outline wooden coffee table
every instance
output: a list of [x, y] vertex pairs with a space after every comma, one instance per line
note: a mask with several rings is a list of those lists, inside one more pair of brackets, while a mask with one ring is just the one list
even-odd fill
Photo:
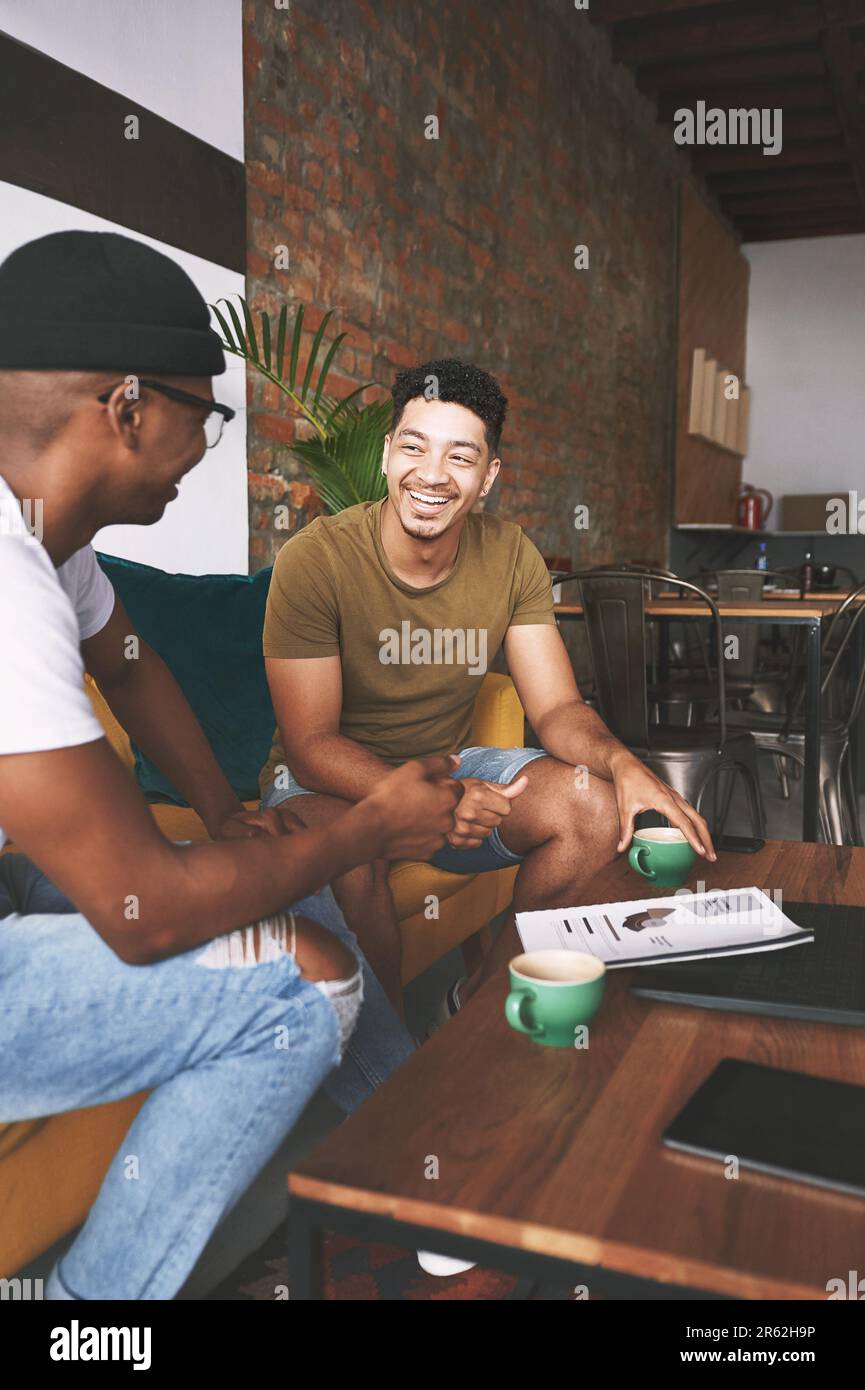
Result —
[[[587, 1287], [590, 1296], [825, 1299], [827, 1280], [861, 1268], [865, 1241], [865, 1200], [741, 1169], [738, 1180], [726, 1179], [723, 1164], [670, 1151], [660, 1144], [661, 1133], [722, 1057], [728, 1056], [865, 1084], [865, 1030], [678, 1007], [634, 998], [628, 987], [639, 971], [610, 971], [603, 1008], [590, 1027], [590, 1046], [586, 1051], [546, 1049], [509, 1029], [502, 1013], [508, 978], [504, 969], [289, 1177], [291, 1298], [319, 1298], [319, 1242], [323, 1230], [345, 1231], [372, 1240], [475, 1259], [485, 1266]], [[717, 865], [700, 866], [708, 887], [757, 885], [792, 900], [865, 906], [865, 849], [772, 841], [757, 855], [720, 854]], [[620, 859], [586, 888], [586, 903], [645, 897], [645, 887]]]

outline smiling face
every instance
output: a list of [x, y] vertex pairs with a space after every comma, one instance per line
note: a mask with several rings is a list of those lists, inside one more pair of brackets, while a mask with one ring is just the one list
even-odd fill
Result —
[[[175, 401], [142, 386], [139, 401], [126, 401], [122, 390], [107, 405], [116, 441], [117, 465], [112, 474], [113, 506], [118, 513], [117, 519], [128, 523], [151, 524], [160, 519], [169, 503], [176, 498], [180, 481], [202, 458], [206, 449], [204, 424], [208, 408]], [[209, 401], [213, 398], [211, 379], [161, 375], [156, 380]]]
[[487, 493], [499, 470], [500, 458], [491, 458], [483, 422], [474, 412], [457, 403], [419, 397], [409, 400], [393, 432], [385, 440], [382, 470], [387, 477], [389, 503], [406, 534], [418, 540], [435, 540], [462, 522], [480, 497]]

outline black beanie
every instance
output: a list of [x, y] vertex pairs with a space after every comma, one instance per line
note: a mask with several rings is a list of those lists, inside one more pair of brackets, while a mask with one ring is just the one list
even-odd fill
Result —
[[221, 374], [226, 368], [220, 337], [210, 328], [208, 306], [189, 276], [172, 259], [135, 239], [115, 233], [70, 231], [46, 235], [17, 248], [0, 266], [0, 369], [126, 370], [202, 377]]

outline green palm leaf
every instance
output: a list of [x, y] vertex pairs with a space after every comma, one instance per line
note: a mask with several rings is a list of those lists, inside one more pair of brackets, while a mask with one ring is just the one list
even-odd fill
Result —
[[315, 430], [315, 437], [292, 445], [291, 452], [303, 463], [331, 514], [360, 502], [376, 500], [386, 495], [386, 482], [381, 473], [382, 446], [390, 424], [392, 407], [389, 399], [363, 406], [360, 399], [370, 383], [359, 385], [341, 399], [326, 394], [326, 384], [333, 363], [347, 333], [337, 334], [317, 364], [334, 309], [325, 313], [317, 329], [304, 367], [302, 383], [298, 387], [305, 308], [299, 303], [288, 340], [288, 305], [282, 304], [275, 332], [268, 312], [260, 311], [260, 347], [250, 306], [238, 295], [240, 310], [226, 297], [211, 306], [226, 351], [245, 360], [270, 382], [277, 386]]
[[[316, 359], [325, 331], [334, 311], [330, 310], [323, 317], [314, 338], [309, 357], [300, 396], [306, 400], [310, 385]], [[337, 337], [337, 345], [345, 338], [346, 334], [342, 334]]]
[[246, 328], [247, 339], [253, 360], [257, 363], [260, 361], [259, 353], [254, 324], [251, 311], [246, 300], [242, 298], [240, 300]]
[[382, 401], [359, 408], [349, 406], [334, 423], [326, 438], [299, 442], [292, 446], [292, 453], [305, 465], [328, 511], [333, 513], [361, 502], [377, 500], [385, 495], [387, 489], [386, 480], [381, 472], [382, 451], [391, 416], [391, 401]]
[[304, 314], [304, 307], [301, 303], [298, 308], [295, 320], [291, 343], [288, 381], [291, 389], [295, 390], [299, 354]]
[[283, 374], [286, 330], [287, 324], [287, 307], [284, 303], [280, 311], [277, 340], [276, 369], [276, 375], [281, 381]]

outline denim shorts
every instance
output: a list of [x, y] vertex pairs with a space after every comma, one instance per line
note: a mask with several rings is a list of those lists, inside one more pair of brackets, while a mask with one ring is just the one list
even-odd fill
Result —
[[[547, 755], [542, 748], [514, 748], [468, 747], [460, 751], [461, 765], [453, 775], [456, 779], [475, 778], [502, 785], [509, 785], [530, 762]], [[479, 847], [458, 849], [446, 844], [427, 861], [435, 867], [454, 873], [474, 874], [521, 864], [523, 856], [514, 853], [505, 846], [496, 826]], [[272, 808], [294, 796], [314, 793], [300, 785], [290, 772], [282, 772], [279, 786], [271, 785], [262, 799], [262, 808]]]

